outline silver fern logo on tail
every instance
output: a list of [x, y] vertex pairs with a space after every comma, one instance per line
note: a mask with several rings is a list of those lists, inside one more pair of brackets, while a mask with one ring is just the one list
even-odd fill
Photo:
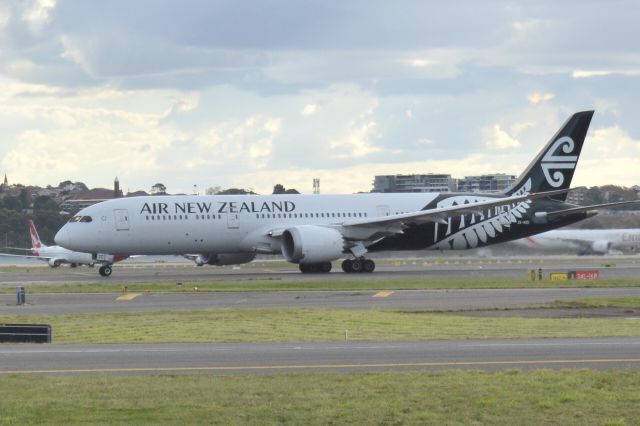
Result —
[[[541, 165], [545, 179], [549, 185], [555, 188], [559, 188], [564, 184], [565, 176], [561, 170], [573, 170], [576, 166], [578, 156], [574, 155], [564, 155], [561, 153], [570, 154], [574, 151], [575, 145], [574, 140], [567, 136], [564, 136], [555, 141], [551, 147], [542, 158]], [[556, 151], [560, 151], [560, 155], [556, 155]], [[552, 175], [549, 171], [554, 171]]]
[[[450, 217], [446, 224], [435, 223], [434, 244], [429, 248], [436, 249], [463, 249], [476, 248], [482, 245], [490, 244], [492, 240], [498, 238], [502, 234], [509, 231], [510, 226], [522, 220], [532, 204], [528, 201], [522, 201], [514, 204], [491, 208], [479, 215], [471, 214], [469, 219], [463, 214], [457, 222], [457, 229]], [[446, 207], [461, 204], [467, 204], [492, 199], [488, 197], [477, 197], [465, 195], [450, 197], [438, 203], [438, 207]], [[528, 179], [513, 195], [517, 196], [529, 194], [531, 190], [531, 179]], [[438, 241], [439, 226], [447, 226], [445, 237]]]

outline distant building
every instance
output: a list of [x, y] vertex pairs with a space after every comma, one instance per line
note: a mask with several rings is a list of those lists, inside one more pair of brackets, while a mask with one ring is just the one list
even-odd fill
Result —
[[111, 199], [122, 197], [122, 191], [120, 190], [118, 177], [116, 177], [114, 181], [114, 186], [113, 190], [102, 188], [96, 188], [89, 190], [76, 193], [72, 195], [60, 204], [60, 210], [65, 213], [74, 214], [82, 209], [97, 203]]
[[118, 198], [122, 197], [122, 191], [120, 190], [119, 181], [118, 177], [116, 176], [114, 181], [114, 185], [113, 198]]
[[448, 174], [414, 174], [410, 175], [375, 175], [373, 192], [434, 192], [450, 192], [455, 191], [456, 184], [455, 180]]
[[567, 193], [566, 202], [571, 204], [580, 205], [584, 205], [585, 197], [588, 191], [586, 188], [577, 188], [572, 190]]
[[516, 176], [503, 174], [499, 173], [500, 174], [490, 174], [475, 176], [466, 176], [462, 179], [458, 179], [457, 192], [483, 192], [485, 193], [500, 192], [506, 190], [514, 184], [516, 180]]

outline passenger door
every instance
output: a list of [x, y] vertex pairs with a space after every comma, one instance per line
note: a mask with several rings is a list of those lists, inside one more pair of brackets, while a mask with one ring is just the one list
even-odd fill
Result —
[[124, 209], [114, 209], [115, 222], [116, 230], [120, 231], [129, 230], [129, 219], [128, 210]]

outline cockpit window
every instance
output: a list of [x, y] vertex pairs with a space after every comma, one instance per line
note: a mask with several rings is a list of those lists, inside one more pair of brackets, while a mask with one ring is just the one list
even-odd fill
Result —
[[90, 216], [84, 216], [76, 215], [78, 216], [74, 216], [68, 221], [69, 223], [76, 222], [83, 222], [85, 223], [92, 222], [92, 217]]

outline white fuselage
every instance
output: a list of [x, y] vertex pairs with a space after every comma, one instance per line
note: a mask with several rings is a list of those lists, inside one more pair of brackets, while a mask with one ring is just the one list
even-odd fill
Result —
[[533, 236], [514, 241], [518, 245], [524, 247], [541, 250], [574, 251], [582, 253], [594, 253], [605, 254], [611, 251], [616, 251], [628, 253], [635, 253], [640, 252], [640, 229], [601, 229], [597, 230], [577, 229], [571, 229], [569, 230], [555, 230], [549, 231]]
[[259, 196], [255, 195], [173, 196], [155, 196], [124, 198], [106, 201], [86, 208], [78, 214], [91, 216], [91, 222], [67, 223], [56, 236], [57, 242], [75, 250], [91, 252], [111, 252], [121, 254], [164, 254], [248, 252], [279, 253], [281, 249], [279, 239], [271, 237], [275, 231], [298, 225], [338, 226], [342, 223], [364, 219], [418, 211], [436, 198], [437, 193], [411, 194], [376, 194], [337, 195], [281, 195]]
[[34, 255], [41, 257], [42, 260], [49, 261], [59, 264], [60, 263], [65, 263], [83, 265], [92, 265], [96, 262], [92, 258], [92, 254], [87, 253], [72, 251], [56, 245], [54, 246], [41, 246]]

